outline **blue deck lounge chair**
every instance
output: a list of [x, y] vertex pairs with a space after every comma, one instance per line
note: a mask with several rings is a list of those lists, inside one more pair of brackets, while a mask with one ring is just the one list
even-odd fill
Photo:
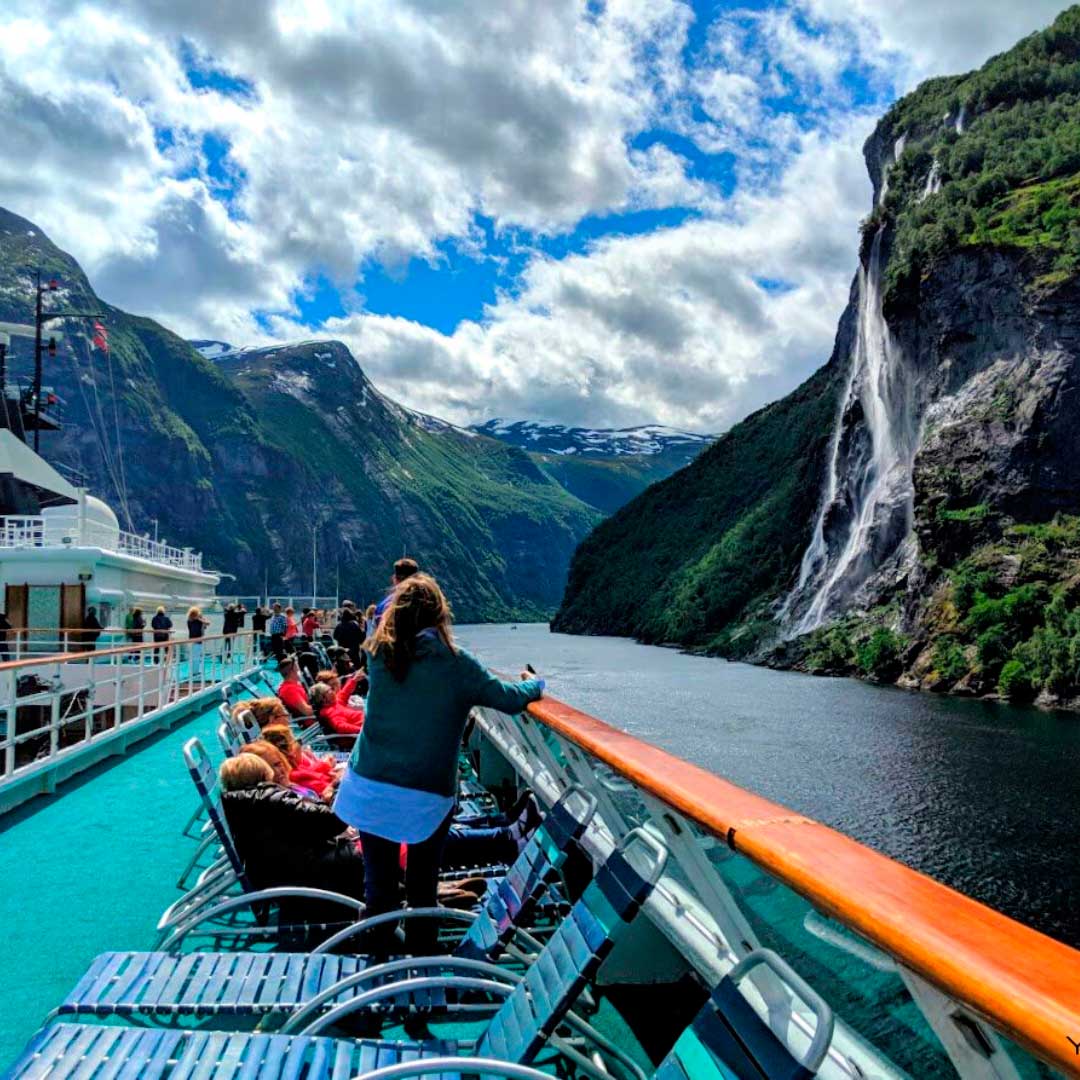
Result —
[[[456, 1055], [456, 1042], [432, 1041], [339, 1040], [312, 1037], [336, 1021], [404, 991], [423, 990], [435, 979], [410, 979], [360, 994], [320, 1016], [299, 1036], [166, 1031], [151, 1032], [62, 1023], [39, 1031], [5, 1079], [66, 1074], [76, 1065], [83, 1078], [135, 1076], [149, 1080], [205, 1075], [221, 1080], [234, 1077], [318, 1080], [361, 1075], [383, 1066], [421, 1057]], [[632, 832], [602, 867], [521, 980], [512, 988], [485, 979], [461, 978], [445, 981], [458, 989], [490, 992], [506, 998], [476, 1044], [476, 1056], [517, 1063], [533, 1061], [648, 897], [663, 869], [668, 854], [660, 843], [640, 829]], [[443, 1076], [459, 1075], [455, 1068]]]
[[[765, 949], [748, 954], [715, 988], [690, 1026], [686, 1029], [653, 1074], [652, 1080], [812, 1080], [824, 1061], [833, 1037], [834, 1017], [828, 1005], [800, 979], [780, 957]], [[761, 964], [769, 968], [785, 983], [793, 994], [809, 1005], [816, 1024], [800, 1060], [749, 1004], [738, 987], [751, 970]], [[516, 1064], [489, 1059], [434, 1057], [426, 1047], [411, 1061], [381, 1066], [364, 1074], [365, 1080], [411, 1080], [452, 1070], [457, 1074], [500, 1076], [518, 1080], [549, 1080], [550, 1074]]]
[[[165, 944], [191, 927], [205, 921], [212, 912], [228, 918], [234, 924], [240, 912], [254, 910], [256, 905], [277, 907], [292, 900], [323, 900], [342, 906], [356, 916], [362, 912], [363, 904], [356, 899], [322, 890], [281, 888], [254, 890], [232, 838], [220, 799], [217, 775], [200, 740], [192, 738], [183, 747], [184, 760], [199, 795], [200, 802], [220, 847], [221, 855], [201, 873], [195, 885], [165, 910], [158, 924], [159, 944]], [[234, 936], [243, 936], [249, 930], [232, 924], [227, 931]], [[265, 937], [266, 930], [259, 927], [256, 932]], [[225, 899], [238, 890], [240, 895]], [[308, 929], [321, 928], [309, 924]]]
[[[364, 957], [330, 956], [327, 951], [363, 933], [373, 925], [398, 918], [431, 918], [471, 923], [453, 956], [433, 959], [442, 969], [461, 970], [452, 960], [490, 961], [497, 956], [528, 917], [550, 876], [563, 865], [573, 844], [581, 837], [596, 811], [596, 798], [577, 786], [566, 792], [537, 828], [506, 875], [495, 880], [479, 915], [439, 908], [412, 910], [354, 923], [327, 940], [312, 954], [231, 952], [176, 955], [166, 952], [115, 952], [100, 954], [64, 1001], [51, 1015], [142, 1016], [160, 1018], [236, 1015], [287, 1016], [307, 1005], [325, 1009], [340, 993], [370, 980], [360, 977], [369, 968], [375, 981], [385, 976]], [[430, 1007], [446, 1005], [444, 995], [425, 995], [424, 1004]], [[190, 920], [172, 940], [177, 943], [198, 924]], [[220, 918], [224, 903], [203, 912], [206, 918]], [[399, 963], [387, 966], [386, 976], [399, 972]], [[192, 768], [203, 768], [193, 749]], [[244, 897], [226, 902], [243, 908]], [[213, 803], [211, 812], [218, 817], [219, 809]]]

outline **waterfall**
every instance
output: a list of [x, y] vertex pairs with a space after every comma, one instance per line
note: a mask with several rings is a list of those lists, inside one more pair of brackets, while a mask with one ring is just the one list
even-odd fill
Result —
[[828, 472], [812, 536], [801, 563], [798, 582], [778, 615], [796, 635], [816, 629], [853, 597], [874, 571], [898, 548], [911, 530], [913, 504], [912, 468], [918, 437], [911, 374], [884, 318], [881, 291], [883, 225], [875, 235], [866, 265], [859, 268], [857, 290], [857, 326], [845, 391], [830, 442]]
[[966, 105], [962, 104], [957, 115], [955, 123], [955, 130], [958, 135], [963, 134], [966, 118]]
[[883, 169], [881, 189], [878, 198], [878, 205], [882, 207], [889, 189], [889, 179], [890, 165], [895, 164], [903, 153], [906, 145], [907, 137], [907, 133], [902, 133], [894, 142], [892, 158], [892, 163], [886, 164]]
[[920, 201], [924, 201], [931, 196], [938, 193], [941, 189], [941, 171], [939, 161], [935, 158], [928, 174], [926, 184], [921, 196]]

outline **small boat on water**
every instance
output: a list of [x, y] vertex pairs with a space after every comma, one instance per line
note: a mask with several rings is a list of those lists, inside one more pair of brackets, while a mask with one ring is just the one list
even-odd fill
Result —
[[[137, 744], [162, 729], [216, 726], [217, 746], [191, 736], [164, 766], [188, 794], [150, 822], [132, 816], [125, 827], [182, 835], [176, 894], [162, 911], [146, 909], [144, 947], [87, 955], [82, 977], [55, 987], [55, 1006], [0, 1076], [11, 1077], [395, 1078], [409, 1076], [695, 1080], [699, 1078], [1022, 1078], [1080, 1074], [1080, 954], [837, 833], [550, 697], [515, 717], [477, 709], [460, 760], [459, 821], [488, 822], [528, 791], [546, 814], [513, 864], [475, 867], [483, 891], [472, 910], [438, 908], [374, 919], [433, 919], [440, 925], [438, 954], [375, 960], [363, 952], [367, 921], [360, 901], [308, 888], [254, 888], [222, 813], [215, 766], [256, 733], [238, 702], [275, 692], [280, 676], [251, 631], [159, 643], [122, 640], [89, 651], [73, 616], [53, 640], [28, 618], [0, 666], [0, 815], [41, 795], [64, 801], [70, 778], [110, 756], [142, 753]], [[12, 514], [0, 522], [0, 565], [78, 566], [90, 530], [97, 562], [198, 586], [207, 574], [189, 552], [138, 549], [85, 493], [66, 492], [67, 518]], [[76, 582], [31, 577], [26, 612], [43, 612]], [[312, 748], [330, 750], [317, 726], [296, 732]], [[19, 450], [15, 479], [37, 464]], [[43, 906], [40, 931], [48, 949], [50, 913]], [[125, 836], [108, 840], [119, 864]], [[61, 480], [39, 471], [37, 490]]]

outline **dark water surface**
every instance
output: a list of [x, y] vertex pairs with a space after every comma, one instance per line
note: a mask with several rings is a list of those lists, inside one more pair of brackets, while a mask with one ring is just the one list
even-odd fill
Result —
[[853, 680], [823, 679], [687, 655], [615, 638], [582, 638], [550, 633], [545, 625], [460, 626], [458, 639], [491, 666], [515, 672], [528, 661], [548, 679], [550, 693], [593, 715], [837, 829], [1009, 915], [1076, 946], [1080, 946], [1080, 715], [953, 699], [868, 685]]

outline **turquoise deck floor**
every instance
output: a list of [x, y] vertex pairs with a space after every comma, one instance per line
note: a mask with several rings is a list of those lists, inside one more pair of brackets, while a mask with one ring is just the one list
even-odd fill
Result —
[[151, 948], [158, 914], [179, 895], [175, 881], [194, 848], [180, 833], [195, 805], [196, 795], [180, 754], [184, 741], [197, 735], [216, 760], [220, 753], [215, 732], [219, 721], [216, 697], [208, 708], [172, 730], [135, 747], [128, 756], [110, 759], [63, 786], [57, 796], [36, 799], [0, 819], [0, 1071], [11, 1062], [48, 1012], [68, 993], [95, 955], [107, 950]]

